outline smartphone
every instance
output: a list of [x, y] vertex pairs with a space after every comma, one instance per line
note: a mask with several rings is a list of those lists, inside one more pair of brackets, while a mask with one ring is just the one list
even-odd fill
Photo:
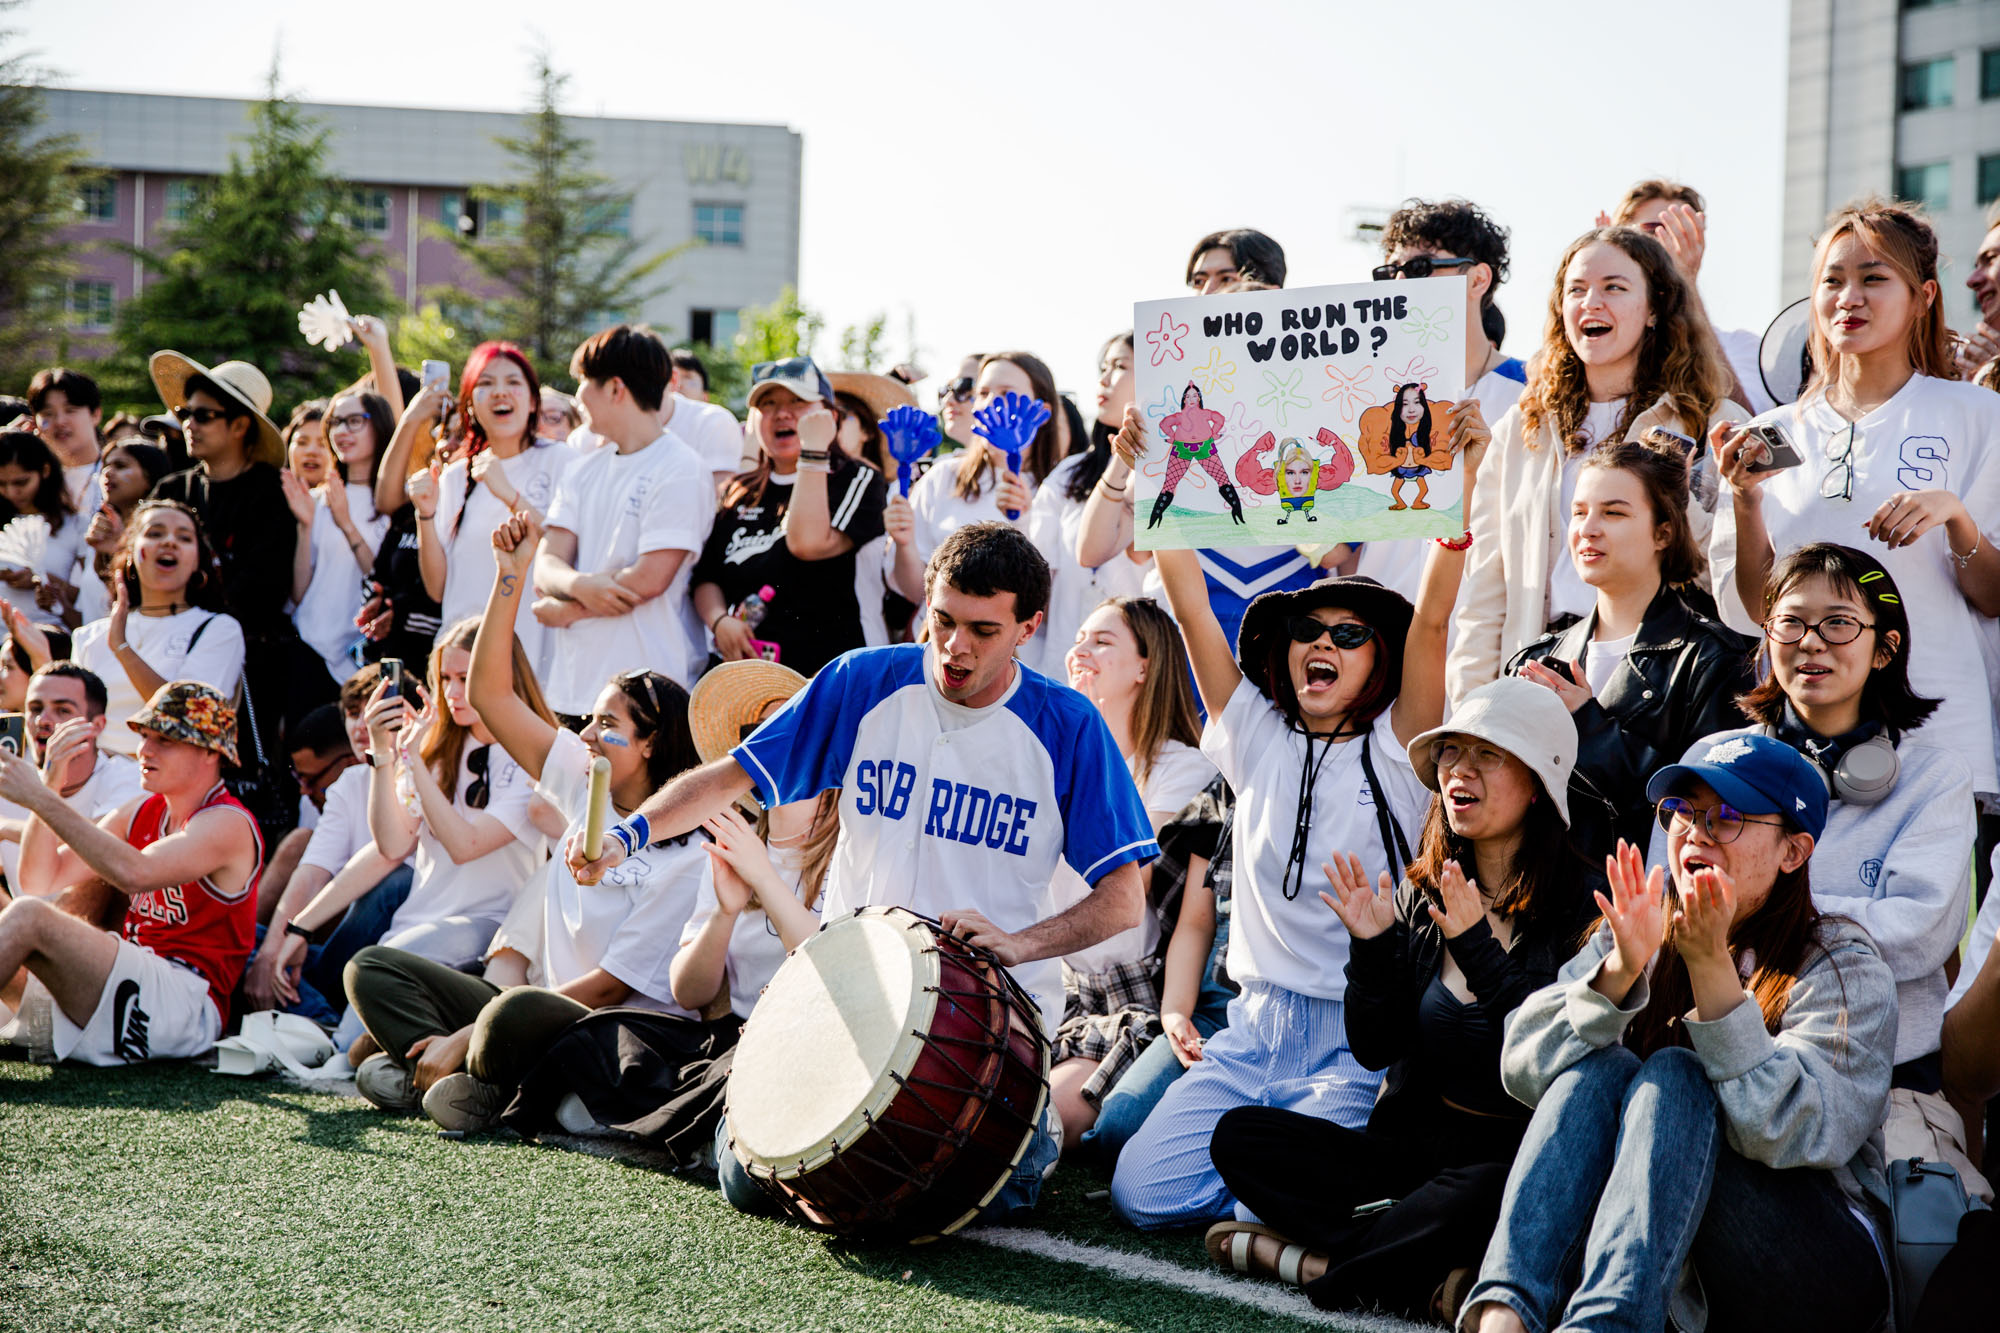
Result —
[[425, 389], [434, 385], [442, 387], [448, 384], [450, 372], [449, 363], [442, 360], [426, 359], [421, 362], [421, 384]]
[[1698, 453], [1701, 447], [1699, 441], [1687, 435], [1663, 426], [1655, 426], [1647, 429], [1641, 438], [1647, 444], [1662, 448], [1671, 446], [1678, 449], [1687, 457], [1691, 459]]
[[400, 658], [386, 657], [381, 660], [382, 674], [386, 687], [383, 693], [383, 698], [397, 698], [402, 697], [404, 665]]
[[17, 757], [26, 756], [26, 719], [23, 713], [0, 713], [0, 749]]
[[1772, 423], [1747, 428], [1749, 434], [1763, 443], [1765, 452], [1759, 461], [1748, 466], [1747, 470], [1755, 475], [1800, 466], [1804, 460], [1803, 456], [1780, 425]]

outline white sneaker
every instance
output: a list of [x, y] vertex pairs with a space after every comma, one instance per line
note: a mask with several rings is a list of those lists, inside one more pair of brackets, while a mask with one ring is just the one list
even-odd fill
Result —
[[356, 1089], [362, 1097], [381, 1110], [396, 1113], [410, 1113], [419, 1109], [420, 1101], [412, 1086], [409, 1072], [385, 1053], [378, 1053], [365, 1059], [355, 1072]]
[[608, 1128], [596, 1120], [577, 1094], [572, 1092], [565, 1094], [555, 1109], [554, 1117], [560, 1127], [567, 1133], [578, 1136], [605, 1136], [609, 1134]]
[[462, 1072], [449, 1075], [435, 1083], [422, 1097], [422, 1107], [425, 1113], [444, 1130], [468, 1134], [484, 1132], [498, 1123], [500, 1114], [510, 1099], [510, 1090], [477, 1079], [467, 1073]]

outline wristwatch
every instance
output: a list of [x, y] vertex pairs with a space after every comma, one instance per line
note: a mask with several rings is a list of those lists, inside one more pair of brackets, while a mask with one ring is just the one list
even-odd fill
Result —
[[371, 748], [363, 752], [366, 765], [372, 768], [387, 766], [391, 763], [391, 756], [385, 755], [378, 756]]

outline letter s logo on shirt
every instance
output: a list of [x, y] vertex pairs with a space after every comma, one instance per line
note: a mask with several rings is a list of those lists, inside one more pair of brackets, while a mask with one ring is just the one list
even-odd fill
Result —
[[1947, 488], [1947, 465], [1950, 455], [1950, 445], [1942, 436], [1912, 436], [1905, 438], [1898, 450], [1901, 465], [1896, 474], [1899, 487], [1910, 490]]

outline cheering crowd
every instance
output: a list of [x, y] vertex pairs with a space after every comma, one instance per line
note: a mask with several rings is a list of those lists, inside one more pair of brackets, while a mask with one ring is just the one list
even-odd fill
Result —
[[[1943, 1162], [1980, 1199], [1987, 1100], [2000, 1090], [2000, 976], [1981, 810], [1999, 810], [2000, 552], [2000, 224], [1967, 262], [1982, 321], [1953, 332], [1934, 231], [1912, 206], [1868, 199], [1832, 215], [1816, 244], [1803, 362], [1775, 383], [1755, 332], [1715, 328], [1697, 285], [1708, 217], [1686, 185], [1643, 181], [1557, 259], [1541, 330], [1511, 342], [1493, 297], [1511, 271], [1507, 231], [1466, 200], [1410, 201], [1388, 221], [1374, 278], [1466, 278], [1465, 393], [1441, 407], [1468, 498], [1456, 539], [1213, 550], [1139, 550], [1180, 483], [1240, 499], [1211, 456], [1162, 438], [1135, 406], [1132, 332], [1106, 338], [1088, 413], [1028, 351], [968, 355], [936, 392], [936, 448], [911, 472], [892, 443], [923, 376], [825, 373], [807, 356], [756, 366], [743, 423], [709, 399], [701, 362], [626, 324], [579, 345], [562, 394], [509, 342], [482, 343], [453, 387], [396, 365], [380, 318], [351, 321], [369, 371], [329, 400], [277, 405], [258, 366], [155, 353], [161, 416], [109, 419], [87, 374], [53, 367], [0, 407], [0, 711], [19, 718], [0, 738], [0, 1044], [34, 1058], [110, 1065], [205, 1055], [249, 1013], [296, 1013], [324, 1029], [369, 1102], [452, 1129], [634, 1136], [716, 1176], [733, 1206], [777, 1210], [733, 1148], [724, 1101], [736, 1037], [790, 951], [859, 907], [904, 905], [998, 955], [1037, 1010], [1052, 1056], [1048, 1110], [986, 1218], [1022, 1217], [1064, 1153], [1110, 1171], [1112, 1206], [1140, 1229], [1202, 1225], [1220, 1266], [1297, 1285], [1324, 1308], [1385, 1310], [1473, 1329], [1912, 1326], [1924, 1287], [1899, 1262], [1896, 1162]], [[1280, 245], [1242, 229], [1202, 236], [1181, 276], [1199, 294], [1284, 287]], [[614, 820], [600, 851], [583, 835], [600, 760]], [[1165, 492], [1135, 513], [1137, 470], [1165, 457]]]

